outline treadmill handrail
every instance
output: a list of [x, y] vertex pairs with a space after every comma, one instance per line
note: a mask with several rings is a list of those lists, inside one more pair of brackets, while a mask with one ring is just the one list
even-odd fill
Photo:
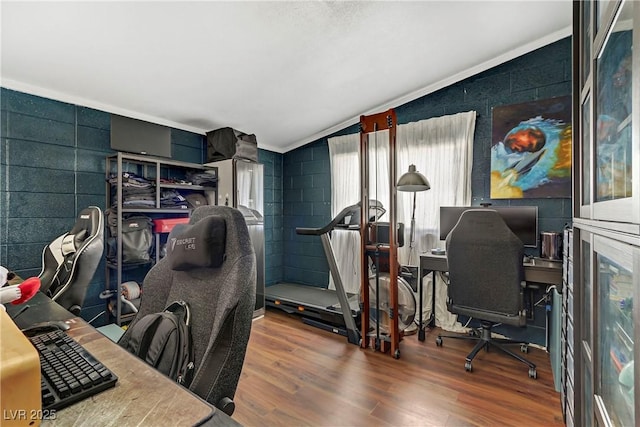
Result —
[[351, 213], [352, 214], [357, 213], [360, 208], [360, 203], [355, 204], [345, 208], [329, 223], [323, 227], [319, 228], [312, 228], [296, 227], [296, 233], [302, 235], [320, 235], [328, 233], [338, 226], [339, 223], [347, 216]]
[[324, 228], [303, 228], [300, 227], [296, 228], [296, 233], [300, 235], [320, 235], [325, 233]]

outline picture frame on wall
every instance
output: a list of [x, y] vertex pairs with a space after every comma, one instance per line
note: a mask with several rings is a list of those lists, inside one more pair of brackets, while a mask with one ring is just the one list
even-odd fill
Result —
[[492, 113], [491, 184], [490, 198], [495, 199], [550, 198], [571, 198], [572, 126], [571, 95], [547, 99], [494, 107]]

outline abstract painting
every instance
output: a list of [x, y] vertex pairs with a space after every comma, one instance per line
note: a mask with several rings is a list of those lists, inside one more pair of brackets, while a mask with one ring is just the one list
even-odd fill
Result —
[[572, 116], [570, 96], [496, 107], [493, 108], [492, 121], [491, 172], [491, 199], [542, 198], [571, 198], [571, 155], [572, 133], [571, 122]]

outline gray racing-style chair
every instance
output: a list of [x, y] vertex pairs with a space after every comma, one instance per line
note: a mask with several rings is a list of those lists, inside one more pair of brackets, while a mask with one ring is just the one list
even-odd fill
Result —
[[189, 389], [230, 416], [235, 408], [233, 400], [242, 368], [249, 338], [255, 301], [256, 283], [256, 260], [245, 219], [238, 209], [222, 206], [202, 206], [194, 210], [189, 222], [173, 229], [167, 240], [167, 255], [150, 270], [143, 281], [140, 309], [132, 323], [120, 340], [119, 345], [126, 348], [134, 323], [148, 314], [161, 312], [173, 301], [186, 301], [190, 306], [195, 373]]
[[40, 290], [48, 295], [59, 304], [74, 314], [79, 315], [84, 301], [87, 289], [103, 256], [104, 246], [104, 231], [103, 214], [100, 208], [91, 205], [80, 212], [71, 230], [57, 238], [43, 249], [42, 258], [42, 269], [39, 275], [41, 283]]
[[478, 342], [466, 358], [465, 367], [467, 371], [472, 371], [472, 360], [481, 349], [496, 348], [524, 363], [529, 366], [529, 376], [533, 378], [537, 377], [535, 365], [518, 354], [505, 347], [505, 344], [519, 344], [524, 352], [529, 350], [526, 342], [506, 339], [492, 338], [492, 327], [498, 323], [522, 327], [526, 325], [526, 312], [524, 307], [523, 292], [525, 287], [523, 260], [524, 249], [522, 241], [512, 232], [498, 213], [491, 209], [472, 209], [464, 212], [446, 239], [446, 249], [449, 272], [447, 307], [451, 313], [472, 317], [480, 321], [481, 327], [477, 336], [451, 335], [437, 335], [436, 344], [442, 346], [442, 337], [474, 340]]

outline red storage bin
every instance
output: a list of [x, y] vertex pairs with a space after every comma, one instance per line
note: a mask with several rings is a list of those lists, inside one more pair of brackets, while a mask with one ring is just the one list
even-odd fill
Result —
[[186, 224], [190, 221], [188, 217], [182, 217], [178, 218], [169, 218], [155, 219], [153, 220], [154, 228], [154, 232], [159, 233], [168, 233], [172, 230], [175, 225], [180, 224]]

